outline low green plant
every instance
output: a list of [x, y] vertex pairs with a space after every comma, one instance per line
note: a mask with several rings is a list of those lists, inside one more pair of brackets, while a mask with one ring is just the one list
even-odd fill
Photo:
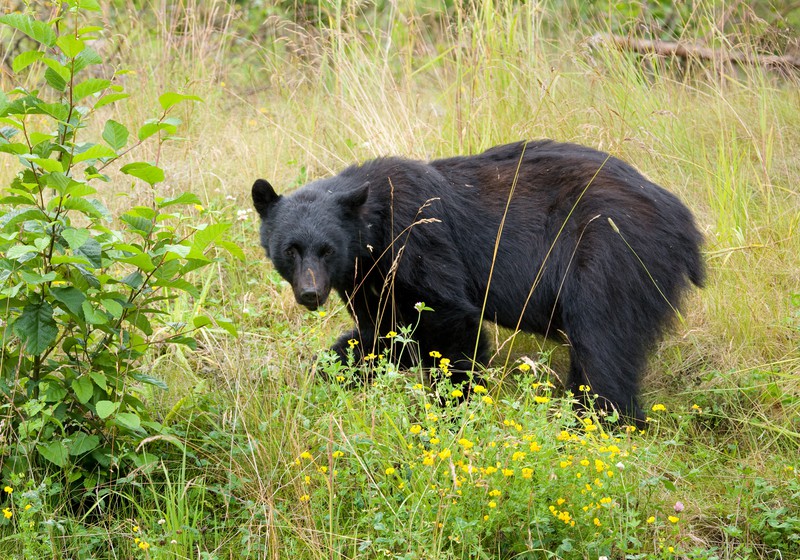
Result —
[[[166, 180], [158, 161], [131, 161], [130, 153], [143, 142], [155, 142], [159, 155], [163, 144], [173, 139], [182, 121], [173, 114], [180, 103], [201, 101], [195, 96], [170, 91], [159, 96], [160, 112], [137, 129], [134, 140], [127, 126], [106, 116], [104, 109], [129, 97], [120, 83], [121, 70], [104, 79], [101, 57], [91, 46], [104, 32], [91, 15], [101, 9], [95, 0], [70, 0], [53, 11], [52, 18], [43, 22], [23, 12], [0, 16], [0, 24], [13, 33], [26, 35], [36, 46], [19, 54], [11, 61], [16, 88], [0, 92], [0, 153], [15, 160], [20, 169], [0, 197], [0, 391], [3, 395], [2, 415], [7, 436], [2, 443], [2, 471], [7, 480], [11, 473], [30, 472], [41, 476], [49, 470], [57, 471], [75, 500], [82, 492], [96, 501], [110, 491], [106, 483], [153, 459], [137, 447], [147, 437], [170, 430], [152, 417], [142, 398], [150, 391], [167, 387], [142, 368], [144, 356], [165, 345], [195, 346], [194, 332], [213, 323], [234, 333], [231, 323], [196, 312], [187, 318], [164, 314], [162, 302], [178, 298], [201, 298], [195, 282], [215, 260], [215, 245], [240, 256], [239, 248], [221, 238], [231, 224], [207, 222], [198, 197], [190, 192], [165, 197], [157, 186]], [[97, 191], [123, 176], [144, 193], [139, 199], [148, 201], [114, 216], [103, 203]], [[92, 131], [102, 129], [99, 139], [92, 138]]]
[[[689, 545], [682, 531], [681, 513], [664, 505], [678, 490], [666, 476], [644, 472], [652, 452], [644, 435], [633, 427], [619, 426], [614, 417], [601, 420], [594, 415], [575, 416], [573, 399], [557, 397], [544, 364], [526, 360], [519, 363], [500, 389], [501, 372], [488, 370], [484, 381], [474, 380], [468, 400], [464, 388], [453, 387], [447, 379], [449, 360], [433, 351], [437, 366], [431, 373], [438, 378], [433, 389], [416, 375], [402, 372], [387, 359], [387, 354], [365, 356], [366, 364], [361, 369], [324, 359], [318, 365], [332, 382], [326, 387], [312, 388], [302, 409], [313, 437], [295, 455], [286, 457], [284, 482], [276, 497], [287, 525], [302, 524], [280, 546], [324, 547], [343, 556], [385, 555], [399, 558], [454, 557], [577, 558], [634, 554], [648, 550], [647, 558], [669, 558]], [[369, 369], [371, 382], [356, 394], [344, 387]], [[387, 333], [386, 338], [402, 347], [413, 334]], [[666, 407], [655, 406], [651, 421], [656, 431]], [[326, 414], [322, 409], [348, 411], [341, 415]], [[315, 542], [314, 534], [324, 535], [324, 543]]]

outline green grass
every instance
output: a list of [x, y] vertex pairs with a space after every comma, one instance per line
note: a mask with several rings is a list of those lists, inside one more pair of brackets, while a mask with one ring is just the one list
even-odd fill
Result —
[[[403, 3], [373, 13], [349, 2], [322, 3], [319, 13], [329, 28], [300, 27], [277, 11], [262, 23], [221, 3], [190, 3], [186, 11], [149, 7], [153, 13], [124, 23], [118, 64], [136, 70], [126, 78], [134, 96], [109, 116], [127, 125], [151, 114], [158, 91], [183, 88], [206, 101], [183, 109], [187, 138], [157, 154], [168, 175], [162, 189], [191, 190], [205, 200], [205, 211], [236, 221], [233, 237], [246, 252], [247, 262], [222, 261], [210, 277], [204, 302], [172, 301], [168, 312], [179, 318], [201, 303], [236, 321], [240, 337], [210, 330], [196, 353], [174, 349], [153, 358], [149, 368], [171, 388], [148, 397], [155, 416], [175, 428], [176, 442], [147, 442], [165, 453], [156, 467], [134, 471], [95, 512], [73, 512], [58, 504], [58, 473], [31, 472], [13, 482], [16, 519], [35, 515], [36, 532], [0, 526], [0, 549], [63, 558], [93, 554], [99, 558], [599, 558], [800, 558], [800, 302], [800, 79], [756, 69], [638, 58], [587, 39], [604, 28], [573, 25], [560, 3], [492, 4], [453, 9], [451, 20], [442, 21], [427, 3]], [[266, 260], [258, 243], [256, 215], [250, 209], [249, 187], [260, 176], [284, 192], [357, 161], [385, 154], [427, 158], [473, 152], [504, 142], [542, 136], [603, 149], [631, 163], [687, 202], [707, 239], [708, 287], [688, 295], [683, 316], [654, 354], [644, 384], [646, 407], [661, 403], [646, 434], [579, 429], [566, 400], [545, 384], [564, 374], [564, 349], [523, 334], [517, 337], [511, 369], [488, 371], [485, 382], [490, 400], [442, 407], [412, 372], [399, 372], [377, 359], [375, 385], [346, 390], [334, 379], [355, 374], [313, 360], [350, 321], [340, 301], [330, 301], [323, 313], [303, 311]], [[126, 208], [143, 195], [119, 181], [106, 196], [111, 207]], [[501, 343], [510, 335], [487, 324], [491, 338]], [[13, 172], [0, 157], [0, 178], [5, 185]], [[692, 14], [698, 29], [710, 20], [703, 9]], [[518, 365], [529, 358], [536, 372], [521, 374]], [[36, 507], [23, 511], [23, 488]], [[133, 540], [138, 534], [152, 545], [144, 551]], [[325, 368], [334, 380], [321, 380]]]

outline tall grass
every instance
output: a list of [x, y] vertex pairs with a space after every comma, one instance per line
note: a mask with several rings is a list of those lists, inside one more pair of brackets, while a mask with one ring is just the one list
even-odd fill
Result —
[[[203, 107], [186, 108], [187, 140], [166, 152], [168, 188], [191, 190], [206, 198], [206, 210], [238, 220], [237, 238], [249, 258], [245, 264], [220, 263], [204, 303], [222, 309], [241, 326], [238, 340], [211, 331], [198, 352], [161, 355], [151, 366], [173, 389], [150, 400], [168, 418], [213, 435], [213, 444], [193, 450], [209, 488], [230, 500], [240, 531], [206, 540], [195, 534], [181, 540], [180, 554], [164, 546], [162, 557], [201, 557], [201, 553], [254, 558], [367, 558], [388, 552], [398, 557], [596, 557], [604, 551], [637, 550], [651, 558], [670, 558], [667, 546], [679, 546], [684, 558], [776, 558], [775, 550], [798, 551], [770, 535], [769, 523], [800, 523], [797, 487], [800, 399], [800, 197], [797, 186], [800, 175], [800, 79], [754, 67], [739, 68], [633, 56], [591, 38], [611, 25], [574, 25], [562, 3], [457, 2], [447, 15], [434, 3], [398, 1], [380, 10], [345, 0], [317, 3], [320, 27], [304, 26], [278, 10], [254, 21], [223, 2], [154, 2], [130, 5], [118, 63], [136, 70], [130, 77], [144, 91], [183, 88], [206, 99]], [[706, 289], [689, 295], [684, 319], [658, 348], [645, 381], [646, 402], [666, 404], [647, 435], [629, 434], [621, 445], [629, 454], [618, 474], [611, 532], [595, 536], [581, 526], [569, 548], [542, 547], [533, 535], [514, 535], [515, 527], [541, 513], [533, 505], [540, 494], [554, 502], [571, 487], [544, 476], [529, 496], [508, 497], [506, 526], [498, 522], [494, 539], [476, 540], [484, 514], [493, 519], [486, 498], [469, 503], [455, 495], [457, 487], [418, 477], [421, 456], [433, 447], [410, 436], [414, 424], [432, 430], [455, 451], [461, 438], [472, 438], [483, 457], [493, 456], [493, 442], [551, 444], [551, 459], [535, 464], [543, 472], [560, 474], [556, 424], [568, 416], [567, 408], [537, 406], [523, 380], [490, 394], [497, 406], [478, 410], [445, 408], [436, 424], [416, 383], [386, 366], [375, 387], [348, 391], [316, 380], [321, 368], [313, 359], [348, 321], [342, 303], [330, 302], [325, 314], [298, 310], [288, 289], [266, 262], [258, 245], [256, 218], [249, 208], [249, 184], [262, 175], [284, 192], [362, 159], [383, 155], [426, 158], [476, 152], [501, 142], [540, 137], [583, 143], [625, 159], [681, 197], [694, 212], [707, 241], [705, 253], [711, 271]], [[194, 501], [208, 498], [182, 464], [151, 487], [151, 501], [131, 510], [131, 518], [165, 516], [171, 526], [225, 517], [226, 511], [204, 516]], [[540, 339], [517, 340], [517, 358], [531, 358], [543, 383], [550, 365], [558, 375], [560, 347], [551, 363], [539, 359]], [[134, 96], [113, 118], [136, 123], [151, 110]], [[689, 15], [699, 28], [714, 29], [714, 14], [699, 9]], [[438, 475], [456, 481], [458, 465], [437, 457]], [[687, 508], [675, 526], [665, 519], [678, 498]], [[125, 185], [113, 185], [121, 205], [138, 196]], [[487, 385], [505, 377], [509, 372], [489, 371]], [[194, 302], [173, 302], [176, 315]], [[348, 479], [334, 479], [336, 468]]]

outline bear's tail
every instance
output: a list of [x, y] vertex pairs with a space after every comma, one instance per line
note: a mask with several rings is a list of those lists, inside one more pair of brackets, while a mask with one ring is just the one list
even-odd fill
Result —
[[703, 242], [703, 236], [699, 231], [695, 230], [693, 242], [691, 246], [691, 250], [687, 251], [685, 260], [686, 270], [686, 274], [695, 286], [702, 288], [706, 282], [706, 265], [701, 249]]

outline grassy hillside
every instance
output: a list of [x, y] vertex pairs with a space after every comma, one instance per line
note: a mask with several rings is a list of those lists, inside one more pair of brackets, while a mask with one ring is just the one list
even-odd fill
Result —
[[[160, 197], [190, 191], [201, 197], [196, 219], [233, 222], [228, 234], [245, 252], [244, 262], [224, 255], [201, 277], [202, 297], [170, 298], [163, 308], [175, 321], [188, 321], [208, 309], [235, 322], [237, 338], [216, 327], [201, 332], [197, 351], [170, 347], [146, 355], [145, 369], [170, 389], [137, 389], [149, 409], [172, 433], [145, 441], [159, 459], [133, 469], [74, 508], [66, 497], [69, 477], [47, 460], [20, 473], [1, 456], [5, 503], [15, 515], [0, 520], [0, 548], [4, 557], [189, 558], [793, 558], [800, 557], [800, 278], [800, 77], [791, 71], [635, 55], [604, 42], [604, 33], [649, 31], [611, 8], [587, 15], [565, 3], [488, 3], [443, 9], [425, 2], [364, 5], [354, 2], [305, 4], [304, 18], [284, 4], [247, 12], [220, 2], [153, 3], [121, 5], [104, 13], [107, 29], [97, 48], [110, 68], [133, 69], [119, 79], [133, 96], [102, 114], [132, 128], [155, 112], [162, 91], [185, 91], [205, 100], [176, 110], [184, 124], [178, 142], [142, 145], [137, 158], [160, 162], [167, 179], [154, 187]], [[487, 370], [483, 390], [461, 405], [445, 383], [437, 386], [446, 406], [417, 372], [399, 371], [386, 359], [363, 366], [377, 373], [373, 386], [345, 389], [357, 369], [314, 360], [350, 321], [338, 299], [316, 313], [302, 310], [258, 247], [257, 218], [250, 209], [249, 188], [255, 178], [264, 177], [283, 192], [372, 156], [397, 155], [423, 159], [480, 151], [498, 143], [545, 137], [586, 144], [626, 160], [687, 202], [706, 237], [707, 287], [689, 294], [682, 317], [651, 359], [642, 395], [652, 419], [646, 433], [576, 419], [559, 387], [567, 357], [563, 346], [525, 335], [517, 335], [509, 367]], [[715, 24], [726, 7], [702, 3], [677, 16], [683, 38], [696, 37], [717, 48], [758, 51], [762, 18], [744, 19], [735, 32]], [[150, 199], [153, 192], [114, 174], [101, 196], [115, 214]], [[0, 423], [4, 445], [20, 436], [8, 428], [21, 409], [7, 404]], [[11, 154], [1, 154], [0, 184], [8, 185], [19, 168]], [[494, 342], [505, 346], [512, 333], [489, 326]], [[9, 71], [0, 75], [3, 92], [20, 85]], [[648, 24], [664, 23], [666, 15], [633, 13]], [[22, 524], [28, 503], [35, 505], [29, 526]], [[408, 343], [401, 332], [393, 346], [397, 353]]]

